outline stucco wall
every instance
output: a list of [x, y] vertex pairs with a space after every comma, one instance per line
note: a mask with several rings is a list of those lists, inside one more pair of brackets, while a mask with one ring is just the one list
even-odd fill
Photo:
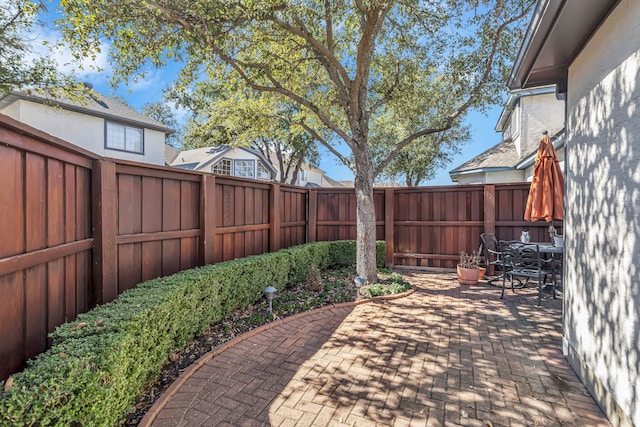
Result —
[[566, 150], [567, 159], [565, 289], [564, 350], [572, 364], [604, 408], [614, 425], [640, 425], [640, 37], [640, 3], [636, 0], [622, 0], [570, 67], [568, 79], [568, 136]]
[[531, 96], [525, 96], [520, 99], [522, 115], [521, 120], [520, 142], [522, 145], [522, 151], [521, 155], [526, 155], [537, 149], [542, 136], [542, 131], [548, 130], [550, 137], [564, 128], [565, 114], [564, 101], [559, 101], [554, 93]]
[[164, 165], [164, 149], [165, 133], [148, 129], [144, 133], [144, 155], [114, 150], [104, 149], [104, 118], [78, 113], [24, 100], [18, 100], [2, 111], [2, 113], [31, 126], [102, 156], [161, 165]]

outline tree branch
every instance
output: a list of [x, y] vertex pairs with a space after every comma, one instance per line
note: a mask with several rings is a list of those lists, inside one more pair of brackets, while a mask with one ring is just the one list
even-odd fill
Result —
[[528, 7], [523, 10], [521, 14], [512, 17], [503, 22], [495, 31], [495, 35], [492, 42], [490, 52], [485, 61], [485, 65], [482, 77], [476, 84], [465, 101], [451, 114], [444, 120], [442, 125], [438, 127], [419, 131], [407, 137], [395, 146], [382, 160], [375, 169], [373, 174], [374, 178], [383, 171], [386, 166], [397, 153], [410, 143], [419, 138], [431, 134], [445, 131], [451, 128], [456, 120], [471, 106], [478, 96], [483, 87], [489, 79], [493, 66], [493, 62], [497, 53], [501, 35], [509, 25], [517, 21], [527, 15], [533, 4], [532, 2]]
[[292, 120], [288, 117], [280, 115], [270, 116], [269, 117], [278, 118], [288, 123], [293, 125], [297, 125], [301, 127], [315, 139], [337, 157], [348, 167], [353, 171], [354, 169], [353, 165], [350, 160], [339, 152], [325, 139], [320, 135], [312, 128], [305, 123], [301, 121], [296, 121]]
[[[325, 46], [320, 42], [314, 38], [303, 22], [298, 16], [294, 16], [294, 20], [301, 28], [297, 28], [280, 19], [273, 17], [273, 22], [288, 32], [301, 38], [306, 41], [309, 47], [319, 55], [320, 62], [326, 69], [330, 78], [338, 91], [344, 99], [348, 99], [348, 95], [347, 88], [350, 82], [349, 75], [340, 62], [335, 56], [332, 45]], [[331, 19], [329, 16], [329, 22], [326, 21], [327, 31], [330, 32]], [[342, 103], [346, 113], [347, 104]]]
[[394, 82], [393, 83], [381, 98], [376, 101], [367, 112], [367, 116], [369, 117], [374, 114], [377, 110], [379, 108], [383, 105], [390, 100], [391, 96], [400, 83], [400, 65], [398, 61], [397, 65]]
[[[358, 120], [361, 112], [366, 115], [364, 110], [367, 97], [370, 66], [375, 45], [375, 41], [379, 33], [386, 15], [390, 9], [391, 4], [389, 3], [366, 12], [364, 22], [363, 33], [357, 48], [356, 59], [356, 74], [354, 80], [352, 81], [350, 95], [351, 124], [353, 128]], [[360, 2], [359, 8], [363, 6]]]

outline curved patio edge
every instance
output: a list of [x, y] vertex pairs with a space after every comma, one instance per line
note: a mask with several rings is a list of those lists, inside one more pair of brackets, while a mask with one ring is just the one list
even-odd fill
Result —
[[411, 295], [416, 291], [414, 287], [408, 291], [397, 294], [372, 297], [361, 300], [339, 303], [326, 306], [316, 309], [302, 312], [268, 323], [242, 334], [215, 348], [202, 356], [185, 370], [158, 399], [147, 412], [138, 425], [140, 427], [150, 427], [158, 414], [176, 393], [192, 375], [200, 369], [206, 362], [232, 347], [260, 333], [280, 325], [285, 324], [298, 319], [327, 311], [357, 306], [362, 304], [380, 301], [387, 301], [402, 298]]

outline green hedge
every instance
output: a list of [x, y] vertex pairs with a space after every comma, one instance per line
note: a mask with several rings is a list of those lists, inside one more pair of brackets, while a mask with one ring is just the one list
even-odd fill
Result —
[[[105, 426], [120, 425], [146, 384], [155, 378], [172, 353], [181, 349], [210, 325], [224, 318], [234, 309], [247, 306], [261, 300], [265, 286], [272, 286], [281, 289], [305, 279], [311, 264], [321, 269], [355, 264], [355, 241], [338, 241], [310, 243], [271, 253], [207, 266], [148, 281], [120, 295], [117, 299], [78, 316], [74, 322], [61, 325], [50, 335], [53, 343], [51, 349], [29, 362], [25, 370], [14, 375], [12, 389], [0, 395], [0, 425], [50, 425]], [[384, 265], [384, 242], [377, 242], [377, 264]]]

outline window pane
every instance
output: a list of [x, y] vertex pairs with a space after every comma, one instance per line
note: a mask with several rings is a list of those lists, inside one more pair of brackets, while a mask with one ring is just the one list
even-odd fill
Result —
[[271, 175], [268, 169], [260, 162], [258, 162], [257, 171], [257, 177], [261, 179], [270, 179]]
[[119, 125], [111, 123], [107, 123], [107, 147], [115, 149], [124, 150], [125, 148], [125, 131], [124, 126]]
[[131, 127], [115, 123], [107, 122], [106, 127], [106, 148], [139, 153], [143, 153], [144, 149], [143, 142], [143, 130], [139, 128]]
[[143, 152], [142, 142], [143, 140], [142, 129], [134, 128], [130, 127], [126, 127], [126, 150], [129, 151], [141, 153]]
[[231, 160], [227, 159], [222, 160], [212, 167], [212, 173], [224, 175], [231, 175]]
[[254, 176], [254, 160], [235, 160], [235, 176], [253, 178]]

